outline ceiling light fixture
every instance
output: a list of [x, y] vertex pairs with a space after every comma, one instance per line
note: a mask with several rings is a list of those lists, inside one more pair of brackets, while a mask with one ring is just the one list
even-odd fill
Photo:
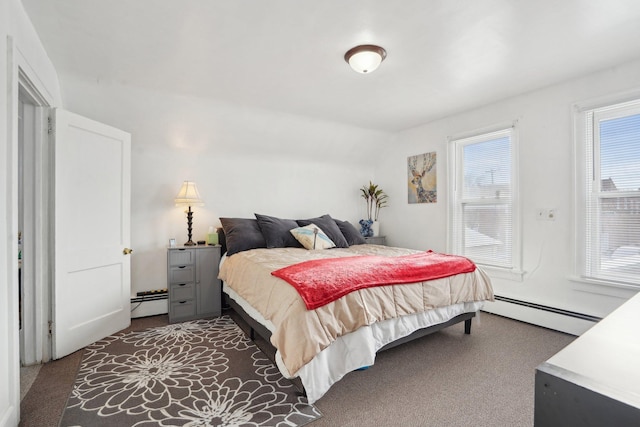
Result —
[[386, 50], [380, 46], [372, 45], [359, 45], [347, 51], [344, 56], [345, 61], [349, 64], [354, 71], [365, 74], [370, 73], [377, 69], [380, 64], [386, 57]]

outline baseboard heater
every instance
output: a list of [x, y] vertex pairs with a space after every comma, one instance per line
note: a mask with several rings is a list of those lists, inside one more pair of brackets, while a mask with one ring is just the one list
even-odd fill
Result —
[[131, 303], [138, 303], [157, 300], [164, 300], [168, 299], [168, 294], [166, 293], [158, 293], [160, 294], [138, 296], [134, 298], [131, 298]]
[[585, 314], [543, 305], [529, 302], [506, 297], [495, 295], [494, 298], [496, 301], [500, 301], [523, 306], [562, 315], [571, 317], [596, 323], [603, 319], [602, 318]]

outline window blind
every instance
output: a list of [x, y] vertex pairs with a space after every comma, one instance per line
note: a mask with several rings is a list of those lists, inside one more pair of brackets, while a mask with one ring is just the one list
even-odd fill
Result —
[[585, 194], [585, 270], [583, 274], [589, 278], [617, 281], [636, 285], [640, 285], [640, 100], [586, 111], [586, 126], [585, 135], [587, 170]]
[[455, 204], [453, 208], [452, 231], [454, 251], [471, 259], [476, 263], [499, 267], [514, 268], [514, 214], [513, 155], [513, 128], [452, 141], [455, 146], [455, 156], [456, 181], [454, 190]]

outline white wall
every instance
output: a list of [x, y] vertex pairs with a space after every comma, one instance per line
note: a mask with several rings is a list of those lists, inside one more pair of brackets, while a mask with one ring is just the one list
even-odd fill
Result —
[[[11, 165], [11, 160], [14, 156], [8, 140], [8, 116], [7, 103], [3, 101], [0, 105], [0, 157], [4, 171], [0, 175], [0, 186], [1, 190], [0, 205], [0, 257], [0, 304], [0, 378], [9, 380], [0, 382], [0, 426], [7, 426], [16, 425], [19, 417], [19, 403], [16, 397], [16, 383], [15, 372], [18, 360], [15, 353], [18, 348], [15, 321], [11, 319], [15, 314], [14, 302], [16, 295], [16, 290], [10, 284], [15, 283], [13, 272], [8, 265], [14, 254], [11, 243], [13, 229], [12, 225], [13, 221], [8, 210], [12, 201], [9, 189], [12, 178], [9, 172]], [[8, 96], [7, 85], [8, 81], [7, 66], [7, 36], [9, 32], [10, 4], [5, 1], [0, 1], [0, 99], [5, 100]]]
[[174, 206], [173, 201], [183, 180], [195, 180], [206, 206], [194, 208], [194, 240], [203, 239], [210, 225], [219, 226], [219, 217], [253, 217], [254, 212], [289, 218], [306, 218], [328, 213], [337, 218], [355, 221], [364, 213], [364, 204], [359, 197], [358, 189], [372, 178], [373, 157], [390, 139], [389, 134], [297, 116], [235, 106], [214, 101], [156, 92], [109, 83], [83, 80], [77, 76], [60, 75], [67, 109], [132, 133], [132, 292], [166, 287], [166, 248], [169, 238], [175, 237], [180, 244], [187, 240], [186, 217], [182, 209]]
[[19, 414], [19, 363], [17, 289], [18, 278], [17, 273], [17, 235], [18, 231], [17, 206], [17, 108], [18, 104], [17, 81], [18, 65], [28, 77], [54, 105], [60, 103], [59, 87], [56, 73], [33, 28], [19, 0], [1, 0], [0, 5], [0, 100], [0, 153], [0, 160], [2, 164], [0, 176], [0, 283], [0, 426], [13, 426], [18, 424]]
[[[512, 298], [600, 317], [605, 316], [635, 293], [626, 290], [589, 285], [573, 280], [573, 196], [574, 168], [572, 109], [574, 103], [620, 92], [640, 89], [640, 61], [598, 72], [589, 76], [522, 95], [396, 134], [389, 149], [381, 153], [375, 173], [381, 186], [390, 194], [390, 205], [381, 215], [388, 241], [393, 245], [447, 251], [447, 137], [518, 119], [519, 149], [519, 172], [522, 214], [523, 266], [526, 273], [523, 282], [493, 278], [495, 294]], [[407, 204], [407, 156], [437, 151], [438, 200], [436, 204]], [[538, 221], [535, 216], [536, 208], [554, 208], [557, 212], [556, 221]], [[539, 322], [535, 316], [522, 319], [554, 328], [555, 319], [547, 323]]]
[[[102, 81], [87, 81], [72, 75], [60, 76], [68, 109], [132, 133], [132, 244], [135, 250], [132, 265], [132, 291], [166, 287], [165, 246], [169, 237], [186, 241], [185, 215], [171, 203], [183, 179], [195, 179], [207, 206], [195, 209], [194, 239], [202, 239], [209, 225], [217, 225], [219, 216], [250, 217], [255, 212], [295, 218], [325, 213], [355, 221], [365, 213], [357, 189], [373, 177], [390, 195], [390, 206], [381, 212], [382, 229], [391, 245], [447, 251], [447, 137], [519, 119], [520, 169], [524, 281], [493, 280], [498, 295], [600, 317], [604, 316], [633, 294], [629, 291], [591, 286], [572, 280], [573, 174], [572, 103], [640, 87], [640, 63], [633, 63], [513, 98], [392, 135], [302, 117], [242, 107], [201, 99], [154, 92]], [[406, 191], [406, 157], [435, 150], [438, 154], [439, 203], [431, 205], [408, 205]], [[501, 312], [531, 322], [575, 332], [556, 323], [556, 319], [539, 320], [534, 313]], [[535, 208], [555, 208], [558, 214], [555, 222], [536, 221]]]

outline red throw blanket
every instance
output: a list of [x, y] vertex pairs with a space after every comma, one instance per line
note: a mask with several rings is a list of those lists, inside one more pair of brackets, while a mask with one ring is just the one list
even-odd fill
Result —
[[463, 257], [437, 253], [430, 251], [395, 257], [373, 256], [360, 256], [341, 258], [321, 259], [302, 262], [272, 272], [271, 274], [286, 281], [296, 288], [309, 310], [323, 306], [355, 290], [377, 286], [412, 283], [436, 279], [474, 271], [476, 267], [472, 261]]

